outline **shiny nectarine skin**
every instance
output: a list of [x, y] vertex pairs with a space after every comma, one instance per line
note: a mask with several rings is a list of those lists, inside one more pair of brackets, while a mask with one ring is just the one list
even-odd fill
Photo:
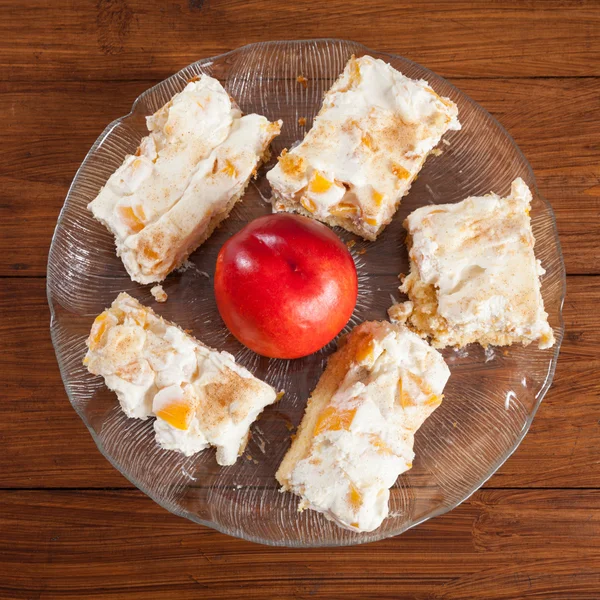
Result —
[[348, 249], [330, 229], [316, 221], [300, 216], [281, 213], [261, 217], [251, 222], [224, 244], [217, 258], [215, 277], [215, 294], [220, 314], [231, 333], [242, 343], [261, 355], [277, 358], [296, 358], [308, 355], [320, 349], [333, 339], [347, 323], [355, 307], [358, 289], [356, 269]]

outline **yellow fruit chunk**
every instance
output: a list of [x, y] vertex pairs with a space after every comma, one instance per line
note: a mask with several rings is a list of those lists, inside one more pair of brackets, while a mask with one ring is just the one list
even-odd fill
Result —
[[358, 208], [356, 205], [346, 202], [341, 202], [336, 205], [330, 209], [330, 213], [335, 216], [347, 216], [353, 214], [358, 214]]
[[165, 406], [156, 412], [156, 416], [162, 419], [174, 427], [181, 430], [187, 430], [190, 426], [194, 411], [192, 406], [186, 401], [176, 401], [171, 404]]
[[142, 206], [137, 204], [135, 207], [129, 206], [118, 206], [117, 211], [122, 221], [123, 221], [130, 231], [136, 233], [140, 231], [144, 228], [146, 216]]
[[233, 164], [228, 160], [229, 159], [225, 160], [225, 166], [222, 170], [222, 172], [226, 174], [230, 177], [233, 178], [237, 177], [238, 173], [237, 170]]
[[424, 395], [431, 395], [432, 393], [431, 387], [420, 377], [416, 375], [409, 371], [405, 374], [416, 384]]
[[350, 69], [349, 86], [355, 86], [359, 84], [361, 80], [361, 76], [359, 64], [357, 60], [354, 58], [351, 60]]
[[368, 361], [370, 362], [373, 358], [374, 354], [374, 341], [370, 338], [364, 338], [359, 345], [356, 352], [356, 362], [361, 363]]
[[155, 250], [148, 244], [144, 244], [140, 250], [141, 254], [147, 259], [152, 261], [156, 261], [160, 259], [159, 253]]
[[333, 183], [324, 177], [316, 170], [309, 184], [309, 191], [316, 193], [324, 193], [328, 191], [332, 187]]
[[360, 509], [363, 499], [362, 495], [358, 489], [353, 485], [355, 484], [350, 483], [348, 495], [348, 501], [354, 510]]
[[398, 379], [399, 402], [403, 409], [407, 408], [414, 405], [414, 403], [412, 399], [404, 389], [403, 382], [402, 384], [402, 379]]
[[123, 321], [125, 317], [126, 313], [122, 309], [117, 307], [117, 308], [114, 307], [110, 309], [112, 314], [116, 319], [120, 325]]
[[372, 195], [374, 203], [379, 207], [381, 205], [384, 198], [384, 195], [379, 192], [375, 190], [373, 190]]
[[424, 404], [428, 406], [431, 406], [436, 407], [440, 405], [442, 401], [443, 396], [438, 396], [440, 395], [433, 394], [426, 400]]
[[369, 225], [374, 227], [378, 225], [378, 220], [372, 217], [364, 217], [364, 221]]
[[361, 138], [361, 142], [363, 146], [372, 151], [376, 150], [376, 148], [375, 144], [371, 135], [367, 133], [365, 133]]
[[371, 435], [371, 444], [379, 453], [384, 454], [390, 454], [388, 455], [394, 454], [392, 450], [380, 437], [376, 435]]
[[407, 169], [402, 166], [398, 164], [394, 163], [392, 166], [391, 170], [394, 175], [399, 179], [403, 179], [403, 180], [411, 178], [410, 177], [410, 173]]
[[356, 413], [356, 409], [343, 410], [339, 410], [334, 407], [327, 407], [321, 414], [315, 426], [314, 433], [314, 437], [325, 431], [338, 431], [344, 429], [348, 429]]
[[301, 205], [305, 208], [308, 212], [313, 213], [316, 211], [316, 204], [310, 199], [303, 196], [300, 200]]
[[95, 320], [92, 326], [88, 341], [89, 348], [93, 350], [97, 348], [102, 338], [108, 327], [109, 323], [108, 324], [109, 315], [108, 311], [103, 311]]

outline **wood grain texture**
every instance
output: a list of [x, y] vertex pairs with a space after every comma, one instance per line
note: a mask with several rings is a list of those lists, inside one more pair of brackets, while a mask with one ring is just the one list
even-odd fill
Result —
[[[67, 0], [2, 0], [4, 18], [0, 20], [0, 80], [42, 80], [137, 79], [144, 75], [162, 79], [200, 57], [219, 54], [251, 42], [278, 39], [309, 39], [329, 36], [358, 41], [377, 50], [398, 53], [428, 66], [443, 76], [454, 77], [600, 75], [600, 18], [595, 0], [475, 1], [392, 2], [384, 0], [349, 2], [345, 0], [280, 2], [276, 5], [266, 0], [224, 0], [152, 2], [145, 0], [99, 0], [74, 3]], [[48, 35], [50, 25], [54, 35]]]
[[[74, 598], [155, 600], [167, 598], [255, 599], [376, 598], [427, 600], [513, 600], [524, 597], [550, 600], [596, 598], [600, 583], [600, 492], [596, 490], [482, 490], [454, 511], [397, 537], [365, 546], [304, 550], [269, 548], [233, 539], [168, 513], [136, 491], [6, 491], [0, 492], [0, 531], [18, 533], [0, 537], [0, 597], [5, 598], [60, 600]], [[572, 576], [573, 565], [577, 563], [577, 577]]]
[[[0, 372], [4, 373], [7, 385], [4, 401], [0, 405], [0, 438], [3, 448], [0, 458], [0, 488], [117, 487], [130, 485], [98, 452], [87, 430], [71, 406], [62, 386], [50, 340], [48, 328], [49, 317], [43, 279], [5, 279], [0, 289], [0, 336], [4, 341], [0, 354]], [[562, 348], [554, 383], [543, 402], [530, 431], [517, 451], [487, 484], [494, 487], [600, 487], [600, 383], [596, 374], [600, 364], [600, 338], [595, 307], [600, 301], [600, 286], [596, 277], [569, 277], [568, 282], [568, 297], [565, 307], [566, 337]], [[33, 359], [37, 368], [31, 369]]]
[[[0, 275], [43, 276], [46, 270], [47, 251], [59, 212], [74, 174], [93, 142], [111, 121], [127, 113], [136, 97], [156, 82], [150, 81], [129, 82], [86, 82], [0, 83], [0, 93], [4, 101], [0, 106], [0, 119], [9, 123], [9, 128], [0, 132], [0, 142], [4, 150], [0, 155], [0, 170], [2, 235], [0, 239]], [[455, 84], [492, 113], [506, 127], [531, 163], [538, 180], [539, 189], [552, 204], [556, 214], [568, 273], [600, 273], [600, 255], [597, 251], [600, 229], [600, 169], [597, 159], [600, 149], [600, 79], [559, 78], [555, 79], [452, 80]]]
[[[262, 0], [0, 0], [0, 263], [0, 598], [13, 600], [215, 598], [385, 598], [407, 600], [498, 600], [535, 599], [596, 600], [600, 594], [600, 332], [597, 307], [600, 301], [600, 277], [600, 239], [600, 6], [597, 0], [435, 0], [430, 2], [334, 0], [321, 4], [308, 0], [273, 3]], [[233, 539], [169, 514], [138, 491], [103, 458], [65, 395], [50, 341], [44, 278], [49, 241], [69, 185], [88, 149], [107, 124], [128, 112], [138, 94], [191, 62], [259, 40], [325, 37], [351, 38], [375, 49], [407, 56], [446, 77], [495, 115], [513, 136], [533, 166], [540, 190], [554, 206], [568, 273], [583, 275], [569, 277], [565, 309], [566, 333], [554, 382], [522, 445], [483, 489], [455, 510], [398, 537], [362, 547], [300, 551], [268, 548]]]

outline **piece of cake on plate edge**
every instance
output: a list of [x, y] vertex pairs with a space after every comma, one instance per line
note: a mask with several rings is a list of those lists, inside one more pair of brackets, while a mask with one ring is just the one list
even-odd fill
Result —
[[87, 341], [88, 350], [83, 362], [90, 372], [103, 377], [107, 387], [116, 393], [122, 409], [128, 417], [143, 419], [155, 416], [154, 427], [156, 440], [163, 449], [176, 450], [188, 456], [212, 446], [216, 447], [216, 460], [221, 465], [232, 465], [243, 451], [248, 441], [250, 427], [266, 406], [275, 403], [278, 396], [274, 389], [237, 364], [230, 354], [209, 348], [174, 324], [164, 319], [126, 293], [121, 293], [109, 308], [96, 318]]
[[149, 135], [143, 138], [135, 155], [128, 155], [88, 207], [96, 219], [106, 226], [115, 238], [116, 250], [132, 280], [144, 284], [160, 282], [174, 269], [180, 266], [191, 252], [204, 243], [242, 197], [250, 179], [264, 161], [268, 160], [270, 142], [280, 133], [281, 121], [270, 122], [263, 116], [252, 114], [244, 115], [217, 80], [205, 74], [188, 83], [185, 88], [154, 114], [146, 118]]
[[441, 354], [420, 337], [402, 325], [372, 321], [357, 326], [341, 341], [339, 349], [330, 358], [326, 368], [308, 402], [305, 413], [296, 435], [276, 474], [283, 491], [292, 492], [301, 498], [299, 508], [317, 510], [342, 527], [355, 531], [371, 531], [379, 527], [389, 512], [389, 492], [399, 475], [412, 468], [414, 435], [426, 419], [442, 402], [444, 386], [451, 374]]
[[510, 194], [504, 198], [494, 193], [479, 197], [470, 197], [455, 204], [431, 205], [422, 207], [412, 212], [405, 221], [410, 262], [410, 272], [403, 280], [400, 290], [408, 295], [410, 301], [390, 307], [389, 314], [393, 321], [404, 322], [419, 334], [430, 339], [433, 347], [462, 346], [472, 343], [501, 346], [516, 343], [528, 344], [535, 341], [541, 349], [552, 347], [554, 339], [542, 298], [540, 277], [545, 271], [534, 253], [535, 240], [531, 229], [530, 208], [532, 198], [531, 191], [522, 179], [518, 178], [512, 182]]
[[311, 128], [299, 145], [282, 153], [276, 166], [266, 174], [272, 188], [272, 203], [275, 211], [296, 212], [322, 221], [332, 226], [339, 226], [368, 240], [375, 240], [392, 218], [428, 156], [447, 131], [460, 129], [457, 106], [450, 100], [439, 96], [426, 81], [410, 79], [383, 61], [368, 56], [349, 60], [342, 74], [325, 95], [322, 107]]

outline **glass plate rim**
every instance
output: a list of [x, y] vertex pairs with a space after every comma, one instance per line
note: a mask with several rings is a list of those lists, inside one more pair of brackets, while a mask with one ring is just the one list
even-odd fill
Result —
[[[501, 123], [482, 106], [445, 78], [419, 63], [400, 55], [383, 51], [374, 51], [362, 43], [344, 39], [327, 37], [301, 40], [275, 40], [250, 43], [220, 54], [200, 59], [183, 67], [172, 75], [158, 82], [140, 94], [133, 102], [129, 112], [109, 123], [93, 143], [74, 176], [59, 214], [49, 249], [46, 276], [46, 294], [50, 312], [50, 334], [63, 384], [70, 403], [88, 430], [99, 451], [117, 471], [138, 489], [163, 508], [174, 514], [227, 535], [264, 545], [280, 547], [338, 547], [367, 544], [397, 536], [428, 520], [451, 511], [467, 500], [485, 484], [512, 455], [520, 445], [529, 430], [541, 403], [552, 383], [564, 334], [564, 323], [563, 310], [566, 293], [566, 270], [557, 227], [556, 216], [551, 204], [539, 190], [534, 172], [529, 162], [512, 136]], [[200, 519], [191, 512], [169, 504], [158, 498], [148, 487], [121, 470], [104, 447], [101, 441], [78, 409], [73, 400], [71, 388], [67, 378], [64, 358], [59, 352], [56, 337], [58, 333], [56, 315], [51, 290], [51, 275], [50, 264], [56, 247], [55, 240], [60, 229], [72, 194], [87, 163], [115, 127], [134, 114], [137, 105], [157, 88], [168, 82], [185, 79], [181, 74], [190, 68], [201, 67], [209, 63], [261, 46], [292, 44], [311, 44], [324, 42], [351, 44], [361, 48], [366, 52], [405, 61], [434, 76], [443, 79], [445, 83], [485, 114], [510, 142], [527, 169], [535, 194], [544, 204], [551, 219], [552, 231], [558, 259], [559, 276], [561, 289], [558, 310], [558, 329], [549, 368], [544, 381], [536, 397], [536, 401], [512, 447], [494, 463], [472, 490], [459, 500], [438, 508], [418, 519], [406, 523], [397, 530], [382, 535], [376, 539], [345, 541], [338, 543], [327, 543], [290, 545], [284, 541], [268, 540], [250, 535], [246, 536], [233, 533], [219, 523]]]

